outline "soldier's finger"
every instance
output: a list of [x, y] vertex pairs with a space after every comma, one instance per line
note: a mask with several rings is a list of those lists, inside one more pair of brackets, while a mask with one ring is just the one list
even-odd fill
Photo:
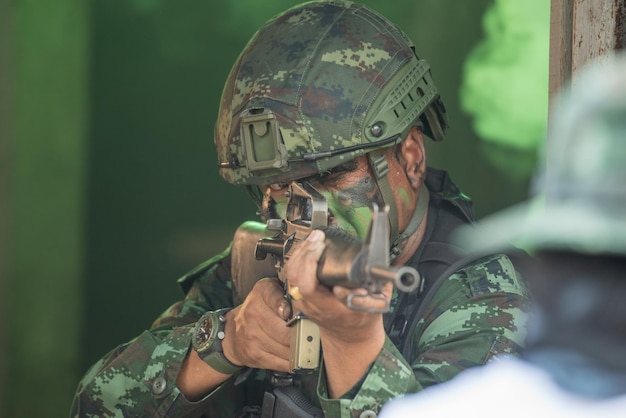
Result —
[[269, 307], [275, 312], [277, 312], [283, 300], [284, 293], [282, 288], [277, 278], [265, 278], [258, 281], [255, 285], [254, 290], [260, 292], [259, 294], [266, 304]]
[[364, 289], [352, 289], [336, 286], [333, 289], [334, 295], [348, 306], [361, 310], [367, 310], [379, 312], [384, 311], [388, 308], [390, 301], [389, 297], [385, 293], [370, 294]]
[[289, 267], [288, 278], [290, 285], [298, 287], [300, 294], [305, 297], [315, 291], [317, 284], [317, 265], [320, 257], [324, 250], [325, 246], [324, 240], [325, 236], [323, 232], [319, 230], [314, 230], [309, 235], [295, 252], [289, 263]]

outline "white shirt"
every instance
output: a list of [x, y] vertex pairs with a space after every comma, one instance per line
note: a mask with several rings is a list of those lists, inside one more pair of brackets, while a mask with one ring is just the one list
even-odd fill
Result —
[[391, 401], [380, 411], [379, 418], [428, 417], [480, 418], [493, 417], [520, 418], [539, 417], [562, 418], [626, 418], [626, 395], [604, 399], [586, 398], [564, 391], [554, 383], [548, 374], [531, 363], [515, 358], [506, 358], [494, 361], [484, 366], [468, 369], [448, 382], [433, 386], [418, 393], [409, 395]]

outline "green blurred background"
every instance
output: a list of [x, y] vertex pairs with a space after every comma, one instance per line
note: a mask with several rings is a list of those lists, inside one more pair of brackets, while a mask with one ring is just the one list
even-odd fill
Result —
[[[56, 0], [52, 1], [0, 0], [0, 417], [67, 417], [75, 385], [89, 366], [115, 346], [139, 334], [162, 311], [181, 296], [175, 279], [227, 245], [236, 226], [256, 212], [244, 191], [226, 184], [217, 174], [212, 134], [221, 88], [232, 63], [255, 30], [271, 16], [298, 2], [293, 1], [125, 0]], [[373, 0], [363, 1], [398, 24], [416, 43], [418, 54], [431, 62], [434, 76], [448, 109], [451, 125], [446, 142], [428, 145], [429, 165], [447, 169], [466, 194], [474, 198], [479, 218], [524, 198], [534, 163], [535, 148], [543, 137], [547, 107], [549, 0], [484, 0]]]

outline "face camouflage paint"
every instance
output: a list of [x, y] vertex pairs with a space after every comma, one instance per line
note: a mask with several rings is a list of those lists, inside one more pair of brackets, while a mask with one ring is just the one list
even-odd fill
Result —
[[[366, 158], [358, 158], [355, 166], [331, 171], [325, 175], [308, 178], [301, 180], [308, 182], [326, 198], [328, 206], [328, 225], [332, 228], [338, 228], [362, 239], [366, 237], [372, 217], [372, 204], [377, 204], [379, 208], [384, 206], [384, 202], [373, 179]], [[262, 209], [262, 213], [265, 218], [272, 217], [285, 218], [288, 199], [286, 193], [289, 184], [275, 184], [264, 187], [264, 195]]]

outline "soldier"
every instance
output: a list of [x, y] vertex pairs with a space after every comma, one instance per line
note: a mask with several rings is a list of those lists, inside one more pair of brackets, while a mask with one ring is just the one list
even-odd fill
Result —
[[309, 184], [324, 197], [329, 209], [323, 214], [330, 230], [341, 230], [364, 241], [375, 204], [380, 208], [389, 207], [390, 257], [394, 266], [414, 266], [423, 276], [424, 287], [412, 293], [401, 293], [385, 285], [383, 295], [392, 302], [388, 313], [349, 309], [346, 299], [353, 294], [358, 308], [379, 308], [380, 298], [364, 296], [362, 290], [322, 286], [316, 276], [317, 262], [327, 244], [325, 233], [315, 229], [287, 261], [285, 269], [294, 310], [302, 312], [319, 327], [322, 351], [321, 365], [313, 374], [295, 376], [289, 390], [272, 387], [269, 371], [289, 372], [290, 339], [283, 288], [275, 278], [260, 279], [240, 304], [233, 294], [233, 273], [240, 265], [232, 260], [231, 248], [196, 268], [179, 281], [186, 297], [163, 313], [148, 331], [109, 353], [89, 370], [79, 385], [72, 408], [71, 416], [138, 415], [178, 417], [204, 415], [215, 417], [256, 416], [373, 416], [388, 399], [445, 381], [467, 368], [482, 365], [500, 353], [518, 353], [523, 340], [527, 290], [511, 261], [506, 255], [490, 255], [463, 263], [447, 236], [454, 227], [473, 222], [472, 204], [443, 171], [427, 168], [424, 139], [443, 140], [447, 123], [445, 109], [431, 77], [428, 63], [417, 57], [412, 43], [398, 28], [376, 12], [353, 2], [327, 1], [301, 4], [268, 21], [252, 38], [236, 62], [224, 87], [215, 134], [221, 176], [230, 183], [244, 185], [257, 204], [263, 221], [286, 218], [287, 192], [294, 182]]
[[553, 417], [623, 417], [626, 410], [626, 309], [626, 164], [626, 55], [612, 61], [590, 65], [574, 82], [571, 92], [563, 98], [552, 121], [553, 127], [538, 170], [538, 193], [526, 204], [505, 211], [484, 222], [482, 231], [459, 233], [463, 240], [471, 240], [476, 248], [493, 250], [508, 242], [517, 242], [537, 254], [531, 282], [536, 298], [535, 314], [531, 322], [527, 348], [522, 357], [497, 361], [479, 370], [467, 371], [445, 384], [388, 404], [379, 416], [387, 418], [414, 417], [416, 411], [424, 415], [479, 417], [502, 414], [508, 417], [548, 416]]

